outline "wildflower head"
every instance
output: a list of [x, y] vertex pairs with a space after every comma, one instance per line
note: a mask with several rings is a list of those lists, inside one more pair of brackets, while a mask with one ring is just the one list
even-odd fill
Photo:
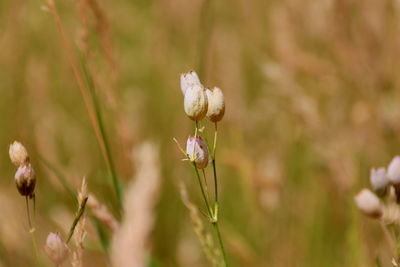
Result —
[[10, 146], [9, 149], [9, 155], [11, 160], [14, 165], [18, 167], [24, 164], [29, 161], [29, 157], [27, 151], [23, 145], [19, 142], [18, 141], [14, 141]]
[[390, 182], [394, 185], [400, 184], [400, 156], [395, 156], [389, 165], [387, 171], [387, 176]]
[[193, 137], [189, 136], [186, 147], [186, 152], [189, 156], [190, 160], [195, 162], [197, 168], [202, 169], [206, 168], [208, 164], [208, 149], [201, 137]]
[[184, 98], [184, 109], [186, 113], [189, 118], [195, 121], [198, 121], [204, 118], [207, 113], [208, 107], [208, 103], [206, 94], [203, 86], [201, 85], [194, 85], [192, 86], [187, 88]]
[[17, 188], [19, 192], [22, 196], [29, 196], [29, 197], [33, 196], [36, 183], [36, 177], [35, 172], [30, 163], [28, 163], [20, 166], [15, 174], [15, 181]]
[[56, 264], [57, 265], [62, 264], [67, 258], [69, 254], [69, 249], [65, 242], [62, 239], [59, 233], [50, 233], [47, 237], [46, 243], [44, 247], [45, 252], [52, 262]]
[[379, 218], [382, 216], [383, 212], [383, 208], [379, 199], [376, 195], [369, 190], [367, 189], [363, 189], [354, 197], [357, 207], [367, 216], [373, 218]]
[[374, 191], [380, 196], [386, 195], [385, 194], [387, 190], [387, 187], [389, 183], [385, 169], [386, 168], [379, 168], [377, 169], [373, 169], [371, 170], [370, 179], [371, 185]]
[[215, 88], [211, 90], [207, 88], [206, 91], [207, 98], [208, 102], [208, 107], [207, 116], [212, 122], [216, 122], [220, 121], [223, 117], [225, 112], [225, 106], [224, 97], [222, 91], [217, 87], [213, 87]]
[[185, 95], [187, 89], [190, 87], [197, 85], [202, 86], [199, 78], [196, 72], [192, 71], [187, 72], [189, 73], [185, 73], [181, 74], [180, 78], [181, 86], [182, 93]]

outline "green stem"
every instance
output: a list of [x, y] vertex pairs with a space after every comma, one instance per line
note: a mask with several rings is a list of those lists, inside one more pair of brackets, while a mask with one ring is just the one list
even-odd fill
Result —
[[222, 251], [222, 255], [224, 260], [224, 266], [227, 266], [227, 259], [222, 238], [219, 228], [218, 222], [214, 222], [216, 223], [213, 223], [213, 226], [217, 235], [221, 251]]
[[216, 232], [223, 257], [224, 261], [224, 265], [227, 266], [227, 260], [223, 242], [219, 228], [218, 219], [218, 210], [217, 210], [219, 206], [218, 199], [218, 180], [217, 175], [216, 160], [216, 156], [217, 138], [218, 130], [217, 123], [215, 123], [214, 139], [212, 155], [212, 162], [214, 178], [215, 198], [215, 211], [216, 217], [214, 223], [213, 221], [213, 226]]
[[35, 228], [32, 223], [31, 221], [29, 207], [29, 201], [28, 196], [25, 197], [26, 203], [26, 207], [28, 220], [29, 226], [29, 232], [31, 236], [35, 254], [37, 260], [39, 257], [36, 241], [35, 232]]
[[193, 167], [195, 171], [196, 175], [201, 191], [202, 195], [206, 205], [210, 218], [211, 220], [213, 217], [212, 213], [213, 214], [211, 210], [205, 194], [201, 180], [198, 169], [194, 161], [193, 163]]
[[85, 197], [80, 205], [78, 212], [75, 217], [70, 229], [68, 237], [66, 243], [68, 244], [73, 235], [74, 232], [77, 224], [82, 216], [84, 212], [85, 208], [88, 198], [89, 197]]
[[105, 149], [106, 163], [108, 167], [109, 171], [109, 175], [111, 176], [113, 185], [117, 198], [118, 212], [121, 212], [122, 206], [122, 193], [120, 185], [118, 180], [114, 163], [112, 158], [111, 151], [104, 125], [100, 109], [99, 101], [98, 101], [95, 90], [95, 85], [92, 77], [83, 59], [82, 61], [83, 69], [88, 85], [91, 95], [94, 106], [96, 117], [98, 124], [101, 136]]

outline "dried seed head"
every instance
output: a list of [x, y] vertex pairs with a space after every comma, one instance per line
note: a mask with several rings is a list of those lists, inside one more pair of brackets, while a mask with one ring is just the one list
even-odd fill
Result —
[[213, 87], [215, 88], [211, 90], [207, 88], [206, 93], [208, 101], [208, 107], [207, 116], [212, 122], [216, 122], [220, 121], [223, 117], [225, 112], [225, 106], [224, 97], [222, 91], [217, 87]]
[[389, 165], [387, 171], [387, 176], [390, 182], [395, 185], [398, 184], [400, 184], [400, 156], [395, 156]]
[[189, 118], [193, 120], [198, 121], [204, 118], [207, 113], [208, 105], [207, 97], [203, 86], [199, 85], [195, 85], [188, 88], [187, 89], [185, 93], [184, 100], [184, 109]]
[[377, 169], [371, 169], [370, 179], [371, 185], [374, 191], [380, 196], [381, 196], [385, 195], [389, 181], [386, 174], [385, 168], [379, 168]]
[[50, 259], [54, 263], [58, 265], [62, 263], [66, 260], [69, 255], [69, 249], [65, 242], [62, 239], [59, 233], [50, 233], [47, 238], [46, 243], [44, 247], [44, 249], [47, 255]]
[[186, 152], [191, 160], [195, 162], [197, 167], [197, 168], [202, 169], [206, 168], [208, 164], [208, 149], [202, 138], [198, 136], [198, 137], [195, 138], [190, 136], [189, 137], [187, 141]]
[[29, 161], [29, 159], [27, 151], [23, 145], [19, 142], [17, 141], [15, 141], [10, 145], [9, 150], [9, 155], [12, 162], [17, 167], [22, 165]]
[[182, 93], [185, 95], [187, 89], [195, 85], [202, 86], [199, 78], [196, 72], [192, 71], [187, 72], [189, 73], [185, 73], [181, 74], [180, 78], [181, 86]]
[[36, 177], [35, 172], [30, 163], [26, 163], [28, 164], [22, 165], [20, 166], [16, 172], [15, 177], [15, 181], [17, 188], [19, 192], [22, 196], [29, 196], [29, 197], [33, 196], [36, 182]]
[[370, 217], [373, 218], [379, 218], [381, 217], [383, 212], [383, 208], [379, 199], [376, 195], [369, 190], [367, 189], [363, 189], [354, 197], [357, 206], [365, 215]]

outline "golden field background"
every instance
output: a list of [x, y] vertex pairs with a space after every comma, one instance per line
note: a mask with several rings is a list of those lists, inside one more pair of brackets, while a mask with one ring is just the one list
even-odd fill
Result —
[[[360, 215], [353, 203], [353, 194], [368, 184], [370, 168], [383, 165], [400, 152], [400, 2], [396, 0], [251, 0], [217, 1], [205, 0], [113, 1], [97, 0], [98, 14], [82, 0], [56, 0], [56, 4], [64, 27], [77, 58], [88, 50], [86, 61], [93, 75], [104, 123], [118, 175], [125, 185], [134, 178], [137, 167], [131, 155], [146, 139], [156, 143], [160, 152], [161, 187], [156, 208], [152, 213], [156, 221], [149, 242], [151, 266], [209, 266], [196, 237], [187, 211], [180, 198], [178, 182], [185, 181], [192, 199], [202, 207], [196, 181], [172, 139], [176, 137], [183, 145], [189, 134], [193, 134], [193, 124], [185, 115], [179, 81], [180, 73], [194, 69], [206, 86], [220, 86], [226, 97], [226, 114], [219, 126], [220, 221], [230, 266], [375, 266], [376, 257], [380, 258], [383, 266], [390, 266], [391, 252], [386, 244], [378, 224]], [[58, 179], [62, 175], [74, 190], [79, 187], [82, 177], [87, 176], [90, 192], [112, 209], [115, 200], [105, 164], [53, 18], [42, 0], [0, 0], [0, 210], [0, 266], [52, 266], [44, 255], [36, 260], [28, 231], [24, 199], [17, 192], [13, 179], [15, 170], [8, 157], [8, 145], [17, 139], [27, 147], [38, 178], [37, 189], [36, 230], [39, 247], [43, 247], [48, 231], [59, 231], [65, 235], [76, 211], [76, 202]], [[109, 266], [108, 261], [93, 222], [89, 220], [88, 235], [85, 244], [85, 266]], [[206, 122], [206, 130], [213, 126]]]

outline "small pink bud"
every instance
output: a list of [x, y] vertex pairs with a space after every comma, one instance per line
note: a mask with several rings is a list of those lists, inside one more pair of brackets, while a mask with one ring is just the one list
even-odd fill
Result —
[[65, 242], [62, 239], [59, 233], [50, 233], [47, 238], [46, 243], [44, 247], [44, 249], [47, 255], [53, 263], [57, 264], [57, 265], [61, 264], [68, 258], [69, 254], [69, 249]]
[[206, 168], [208, 164], [208, 149], [202, 138], [198, 136], [198, 137], [195, 138], [190, 136], [189, 137], [187, 141], [186, 152], [191, 160], [195, 162], [197, 168], [202, 169]]
[[19, 192], [22, 196], [27, 196], [31, 197], [34, 193], [35, 186], [36, 182], [36, 177], [35, 172], [30, 163], [28, 163], [24, 165], [21, 165], [18, 169], [15, 174], [15, 181], [17, 188]]
[[370, 217], [373, 218], [379, 218], [382, 216], [383, 210], [381, 203], [378, 197], [368, 189], [363, 189], [354, 197], [357, 206], [365, 215]]

